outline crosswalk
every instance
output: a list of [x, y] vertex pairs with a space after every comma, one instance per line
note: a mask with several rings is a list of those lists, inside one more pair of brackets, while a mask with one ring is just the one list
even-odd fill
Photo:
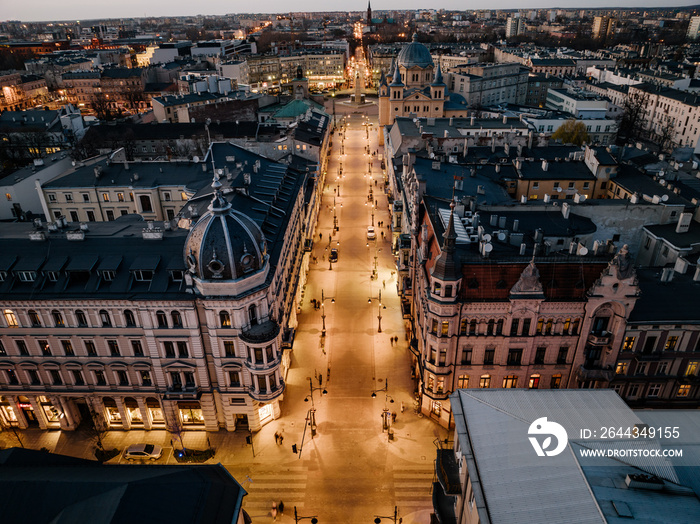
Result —
[[404, 513], [421, 509], [427, 509], [432, 507], [432, 484], [434, 476], [434, 465], [431, 463], [425, 465], [395, 466], [393, 470], [393, 474], [394, 492], [396, 504]]
[[299, 509], [303, 509], [306, 492], [308, 468], [303, 466], [285, 466], [277, 470], [261, 471], [237, 478], [248, 494], [244, 497], [243, 507], [251, 517], [269, 514], [273, 502], [283, 501], [286, 508], [291, 508], [295, 506]]

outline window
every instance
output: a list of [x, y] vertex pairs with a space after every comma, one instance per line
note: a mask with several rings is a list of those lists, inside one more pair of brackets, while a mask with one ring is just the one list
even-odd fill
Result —
[[624, 375], [627, 373], [628, 367], [628, 362], [618, 362], [616, 368], [616, 374], [619, 375]]
[[65, 356], [74, 356], [74, 350], [72, 346], [72, 344], [70, 340], [61, 340], [61, 342], [64, 352]]
[[4, 346], [0, 340], [0, 356], [6, 356], [7, 354]]
[[150, 197], [147, 195], [140, 195], [139, 197], [139, 201], [143, 212], [152, 212], [152, 206]]
[[239, 387], [241, 386], [240, 377], [240, 372], [236, 371], [228, 371], [229, 383], [230, 387]]
[[29, 354], [28, 349], [26, 343], [22, 340], [15, 340], [16, 344], [19, 351], [20, 355], [24, 356], [28, 356]]
[[676, 397], [688, 397], [690, 392], [690, 388], [691, 386], [687, 384], [683, 385], [680, 385], [677, 391]]
[[182, 318], [179, 312], [177, 311], [172, 311], [171, 313], [171, 317], [174, 329], [175, 328], [182, 328], [183, 326], [182, 322]]
[[571, 326], [571, 320], [572, 319], [568, 318], [564, 321], [562, 332], [563, 335], [569, 335], [569, 333]]
[[118, 384], [121, 386], [128, 386], [129, 384], [128, 375], [126, 371], [124, 370], [119, 370], [116, 372], [117, 376]]
[[167, 341], [163, 343], [166, 358], [175, 358], [175, 356], [174, 343], [170, 341]]
[[49, 202], [54, 203], [57, 201], [56, 195], [54, 194], [48, 194], [48, 198]]
[[508, 354], [507, 361], [507, 365], [512, 366], [517, 366], [521, 365], [522, 351], [521, 347], [516, 349], [510, 349]]
[[553, 321], [554, 320], [550, 319], [546, 321], [544, 333], [546, 335], [551, 335], [552, 333]]
[[577, 335], [579, 330], [580, 320], [581, 319], [575, 319], [572, 326], [571, 335]]
[[94, 373], [95, 381], [96, 385], [101, 386], [106, 385], [106, 381], [104, 372], [100, 370], [97, 370], [92, 373]]
[[152, 386], [152, 383], [150, 371], [146, 370], [140, 370], [139, 373], [142, 385], [148, 387]]
[[36, 311], [32, 310], [31, 309], [28, 313], [28, 314], [31, 324], [32, 327], [41, 327], [41, 323], [40, 318]]
[[666, 342], [664, 349], [666, 351], [671, 351], [675, 350], [678, 340], [678, 336], [669, 336]]
[[220, 324], [222, 328], [230, 328], [231, 326], [231, 322], [229, 313], [226, 311], [221, 311], [219, 314]]
[[135, 327], [136, 325], [135, 318], [133, 312], [130, 310], [125, 310], [124, 313], [124, 317], [126, 325], [126, 327]]
[[132, 340], [131, 342], [133, 353], [135, 357], [143, 357], [144, 355], [143, 348], [140, 340]]
[[479, 387], [482, 388], [490, 388], [491, 376], [489, 375], [482, 375], [480, 378], [480, 382]]
[[188, 358], [189, 356], [187, 343], [183, 341], [178, 341], [177, 344], [178, 352], [178, 356], [181, 358]]
[[626, 336], [624, 340], [622, 349], [625, 350], [631, 351], [633, 348], [636, 337], [634, 336]]
[[194, 372], [185, 371], [183, 373], [185, 380], [185, 387], [188, 388], [192, 388], [196, 387], [195, 380]]
[[566, 364], [568, 351], [568, 347], [560, 347], [557, 359], [557, 364], [561, 365]]
[[562, 375], [560, 374], [556, 374], [552, 376], [550, 383], [550, 389], [559, 389], [561, 384]]
[[434, 285], [433, 293], [439, 295], [441, 291], [441, 283], [439, 282], [435, 282]]
[[90, 201], [90, 195], [87, 193], [83, 193], [81, 194], [84, 203], [89, 203]]
[[224, 341], [224, 355], [227, 357], [235, 357], [235, 346], [233, 341]]
[[85, 385], [85, 384], [82, 372], [79, 370], [71, 370], [71, 372], [73, 376], [73, 381], [76, 386], [80, 386]]
[[430, 333], [434, 335], [438, 335], [437, 334], [438, 321], [436, 319], [432, 319]]
[[156, 315], [158, 328], [167, 328], [168, 326], [166, 313], [162, 311], [157, 311]]
[[124, 202], [124, 193], [117, 193], [117, 198], [119, 202]]
[[75, 314], [78, 327], [87, 327], [87, 320], [86, 316], [84, 312], [80, 310], [76, 310]]
[[638, 363], [635, 370], [635, 374], [640, 375], [646, 375], [647, 369], [647, 363], [645, 362], [641, 362], [643, 363]]
[[441, 337], [445, 337], [448, 336], [449, 330], [449, 322], [447, 321], [443, 321], [441, 324]]
[[648, 337], [645, 341], [644, 348], [643, 346], [642, 353], [645, 354], [651, 354], [655, 348], [657, 337]]
[[32, 271], [18, 271], [17, 274], [18, 277], [21, 282], [34, 282], [36, 278], [36, 272]]
[[6, 369], [5, 372], [7, 376], [7, 378], [8, 384], [13, 385], [18, 385], [19, 383], [16, 373], [14, 369]]
[[494, 332], [495, 322], [493, 319], [490, 319], [487, 324], [487, 331], [486, 333], [488, 336], [493, 335]]
[[466, 319], [462, 319], [460, 322], [460, 332], [459, 330], [460, 335], [466, 335], [467, 331], [468, 320]]
[[121, 356], [118, 344], [116, 340], [108, 340], [107, 343], [110, 353], [111, 356], [116, 357]]
[[53, 309], [52, 313], [52, 317], [54, 321], [55, 327], [65, 327], [65, 324], [62, 315], [59, 311]]
[[100, 310], [99, 314], [102, 325], [102, 327], [112, 327], [112, 324], [111, 319], [109, 313], [105, 310]]
[[113, 281], [116, 275], [116, 272], [111, 270], [104, 270], [106, 271], [102, 271], [102, 278], [106, 281]]
[[517, 383], [518, 379], [517, 375], [509, 375], [504, 377], [503, 382], [503, 388], [517, 388]]
[[153, 278], [153, 270], [133, 270], [134, 280], [141, 282], [150, 282]]
[[658, 364], [658, 365], [656, 373], [658, 375], [666, 375], [667, 373], [669, 363], [667, 362], [662, 362]]
[[494, 361], [495, 348], [488, 348], [485, 350], [484, 357], [484, 365], [493, 365]]
[[657, 384], [650, 384], [647, 394], [647, 396], [651, 398], [655, 398], [659, 396], [661, 392], [662, 384], [661, 384], [655, 383]]
[[518, 332], [519, 324], [519, 319], [515, 318], [511, 320], [510, 336], [517, 336]]
[[88, 356], [97, 356], [97, 353], [95, 345], [93, 341], [86, 340], [84, 343]]
[[531, 319], [527, 318], [524, 318], [522, 324], [522, 331], [521, 335], [524, 336], [529, 336], [530, 333]]
[[530, 378], [529, 383], [528, 385], [529, 389], [538, 389], [539, 386], [540, 376], [539, 374], [532, 374]]
[[89, 222], [94, 222], [95, 220], [95, 216], [94, 211], [90, 210], [88, 210], [86, 211], [87, 217]]
[[472, 353], [472, 348], [470, 347], [466, 347], [462, 349], [462, 353], [461, 364], [464, 365], [471, 365]]
[[460, 389], [464, 389], [468, 388], [469, 380], [469, 376], [467, 375], [459, 375], [458, 380], [457, 387]]
[[49, 370], [53, 386], [54, 385], [62, 385], [63, 383], [59, 370], [51, 369], [53, 370]]
[[535, 354], [534, 363], [536, 365], [543, 365], [545, 360], [546, 348], [547, 347], [538, 347]]
[[19, 327], [19, 326], [16, 314], [12, 310], [8, 309], [4, 309], [4, 316], [7, 326], [11, 328], [15, 327]]
[[690, 361], [687, 366], [686, 369], [685, 376], [697, 376], [698, 374], [698, 370], [700, 363], [699, 361]]
[[47, 340], [37, 340], [42, 355], [45, 356], [51, 356], [52, 354], [50, 346]]
[[536, 334], [542, 334], [543, 331], [544, 321], [543, 319], [539, 319], [536, 326]]
[[500, 335], [499, 336], [503, 334], [503, 329], [504, 321], [503, 319], [499, 319], [496, 324], [496, 335]]
[[110, 201], [109, 194], [107, 193], [102, 193], [102, 199], [104, 202], [108, 202]]
[[35, 370], [29, 369], [31, 370], [27, 370], [27, 373], [30, 384], [35, 385], [40, 385], [41, 383], [40, 378], [36, 370]]
[[473, 318], [470, 322], [469, 334], [472, 335], [476, 335], [477, 333], [477, 321], [474, 319]]
[[105, 210], [107, 221], [113, 221], [115, 218], [114, 211], [112, 210]]
[[64, 193], [64, 197], [66, 202], [72, 202], [73, 200], [72, 194], [70, 193]]

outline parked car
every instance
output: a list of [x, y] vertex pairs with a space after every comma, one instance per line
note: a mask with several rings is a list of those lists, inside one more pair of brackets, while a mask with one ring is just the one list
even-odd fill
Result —
[[331, 249], [331, 250], [329, 258], [330, 262], [337, 262], [338, 260], [338, 250], [335, 248]]
[[368, 226], [367, 229], [367, 238], [368, 240], [372, 240], [376, 239], [376, 234], [375, 230], [373, 226]]
[[125, 449], [124, 458], [129, 460], [140, 459], [145, 459], [156, 460], [160, 458], [162, 454], [162, 447], [158, 445], [148, 444], [134, 444]]

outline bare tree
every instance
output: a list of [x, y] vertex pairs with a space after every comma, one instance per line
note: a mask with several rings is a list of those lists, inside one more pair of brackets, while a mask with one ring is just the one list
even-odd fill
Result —
[[676, 131], [671, 118], [667, 117], [663, 121], [657, 133], [657, 143], [662, 151], [669, 151], [673, 149], [675, 145]]
[[649, 96], [646, 92], [636, 90], [626, 96], [623, 108], [623, 112], [619, 120], [617, 139], [618, 143], [623, 144], [632, 140], [636, 140], [642, 136], [645, 112]]

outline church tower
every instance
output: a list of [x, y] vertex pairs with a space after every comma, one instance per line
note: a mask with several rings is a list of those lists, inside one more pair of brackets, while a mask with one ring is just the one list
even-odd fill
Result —
[[368, 0], [367, 17], [367, 18], [366, 22], [368, 26], [371, 26], [372, 24], [372, 13], [370, 1]]

